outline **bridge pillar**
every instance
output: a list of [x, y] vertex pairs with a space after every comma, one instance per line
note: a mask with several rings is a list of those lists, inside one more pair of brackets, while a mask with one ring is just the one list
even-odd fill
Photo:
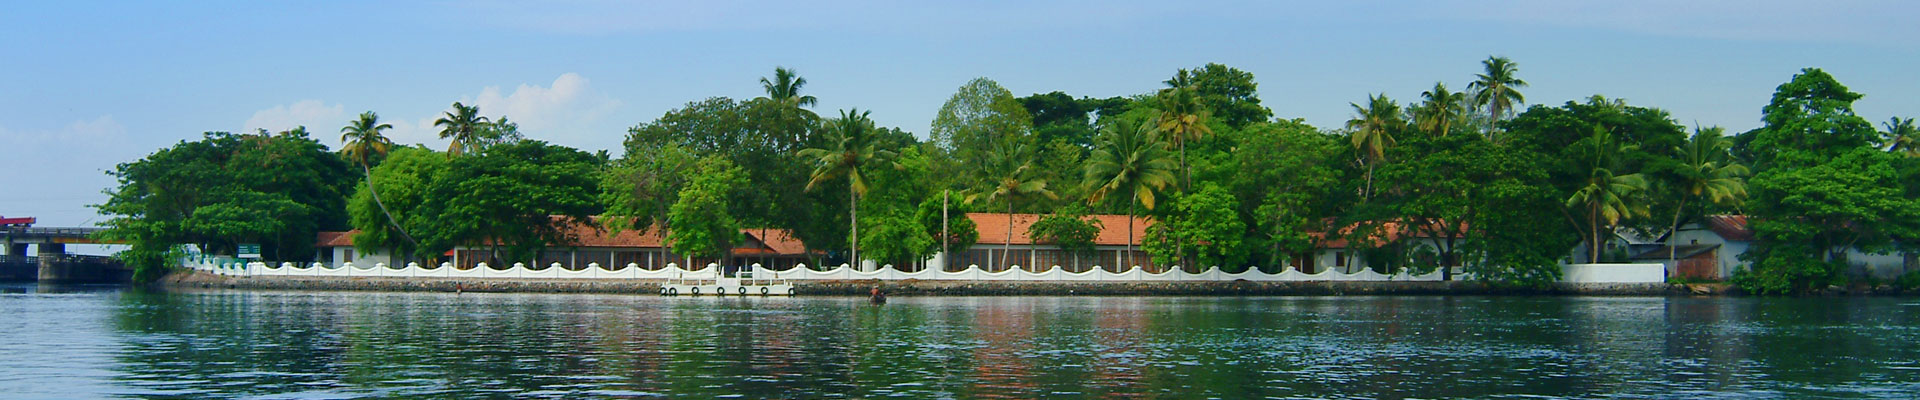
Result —
[[16, 243], [8, 240], [4, 249], [0, 249], [1, 250], [5, 250], [5, 255], [19, 257], [23, 257], [27, 256], [28, 252], [29, 243]]
[[38, 243], [38, 250], [38, 281], [42, 283], [88, 283], [99, 282], [103, 280], [103, 269], [88, 263], [83, 263], [65, 259], [64, 243]]

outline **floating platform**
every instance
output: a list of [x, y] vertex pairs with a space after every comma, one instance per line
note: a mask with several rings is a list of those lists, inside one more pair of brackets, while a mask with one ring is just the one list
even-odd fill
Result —
[[756, 279], [751, 277], [749, 273], [741, 273], [745, 276], [706, 278], [688, 278], [672, 279], [662, 285], [660, 294], [670, 296], [685, 295], [752, 296], [791, 295], [795, 294], [792, 282], [780, 279]]

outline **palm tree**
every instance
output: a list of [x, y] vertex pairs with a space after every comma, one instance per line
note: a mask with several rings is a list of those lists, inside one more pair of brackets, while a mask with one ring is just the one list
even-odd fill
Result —
[[1679, 201], [1670, 225], [1669, 238], [1670, 262], [1677, 258], [1677, 251], [1674, 247], [1675, 237], [1687, 203], [1693, 199], [1702, 198], [1714, 204], [1738, 206], [1747, 195], [1743, 177], [1748, 176], [1748, 168], [1733, 161], [1730, 152], [1733, 142], [1723, 136], [1724, 129], [1719, 127], [1702, 128], [1698, 128], [1688, 141], [1675, 147], [1676, 154], [1680, 154], [1680, 168], [1672, 183], [1678, 193]]
[[[1565, 201], [1568, 208], [1583, 208], [1588, 215], [1591, 234], [1588, 239], [1591, 249], [1589, 262], [1599, 262], [1601, 243], [1600, 235], [1602, 231], [1611, 232], [1611, 228], [1623, 218], [1648, 214], [1645, 205], [1633, 196], [1647, 188], [1647, 183], [1641, 174], [1617, 174], [1614, 170], [1620, 168], [1614, 156], [1633, 151], [1637, 146], [1620, 144], [1613, 140], [1610, 133], [1602, 127], [1595, 126], [1594, 135], [1587, 144], [1592, 150], [1590, 161], [1590, 173], [1584, 185]], [[1604, 220], [1606, 229], [1602, 229]]]
[[996, 144], [995, 151], [988, 154], [985, 162], [978, 165], [980, 176], [989, 179], [989, 185], [978, 188], [963, 200], [969, 204], [977, 201], [990, 202], [1003, 199], [1007, 204], [1008, 227], [1000, 265], [1005, 267], [1007, 255], [1011, 249], [1012, 221], [1015, 203], [1019, 200], [1036, 196], [1043, 196], [1056, 200], [1058, 196], [1048, 189], [1046, 181], [1032, 172], [1033, 150], [1028, 144], [1013, 140], [1003, 140]]
[[451, 140], [448, 152], [450, 157], [458, 156], [468, 152], [477, 152], [481, 144], [486, 138], [482, 137], [486, 132], [487, 117], [479, 115], [477, 106], [466, 106], [459, 102], [452, 103], [453, 110], [445, 112], [443, 116], [435, 121], [434, 126], [444, 126], [438, 137]]
[[1515, 76], [1517, 72], [1517, 64], [1505, 57], [1490, 57], [1482, 62], [1485, 72], [1476, 75], [1477, 81], [1470, 83], [1468, 89], [1473, 93], [1471, 101], [1474, 106], [1488, 111], [1489, 119], [1487, 129], [1490, 134], [1494, 125], [1516, 106], [1525, 102], [1524, 95], [1516, 89], [1529, 85]]
[[341, 129], [342, 134], [341, 139], [344, 144], [341, 152], [350, 160], [362, 166], [369, 193], [389, 222], [391, 227], [405, 239], [416, 247], [420, 245], [397, 222], [381, 199], [371, 179], [370, 166], [372, 160], [389, 152], [393, 142], [383, 135], [382, 131], [393, 127], [389, 124], [379, 123], [377, 114], [371, 111], [360, 113], [358, 118]]
[[1884, 134], [1884, 141], [1888, 151], [1903, 153], [1909, 157], [1920, 157], [1920, 129], [1916, 129], [1914, 118], [1905, 118], [1893, 117], [1887, 122], [1883, 123], [1887, 130]]
[[896, 155], [893, 151], [875, 148], [873, 134], [875, 130], [873, 121], [867, 116], [871, 113], [854, 109], [850, 111], [843, 110], [839, 119], [828, 121], [826, 128], [831, 147], [801, 149], [797, 155], [815, 165], [805, 190], [811, 191], [824, 182], [845, 176], [850, 186], [849, 195], [849, 207], [851, 231], [850, 240], [850, 258], [856, 266], [860, 263], [858, 252], [858, 197], [869, 191], [860, 169], [875, 163], [887, 163], [896, 168], [901, 167], [891, 161]]
[[1360, 157], [1360, 161], [1367, 166], [1367, 180], [1363, 199], [1370, 197], [1374, 166], [1385, 158], [1384, 151], [1396, 143], [1391, 133], [1405, 125], [1400, 106], [1394, 101], [1383, 95], [1369, 95], [1369, 105], [1350, 104], [1357, 115], [1345, 124], [1350, 132], [1351, 143]]
[[784, 102], [788, 102], [797, 107], [814, 106], [818, 100], [812, 95], [799, 95], [800, 91], [807, 83], [806, 79], [798, 76], [793, 70], [782, 67], [777, 67], [774, 76], [771, 80], [764, 77], [760, 79], [768, 98]]
[[1436, 82], [1434, 88], [1422, 93], [1423, 103], [1414, 109], [1416, 123], [1420, 129], [1436, 136], [1446, 136], [1453, 125], [1462, 117], [1467, 99], [1466, 93], [1449, 91], [1444, 83]]
[[1158, 98], [1161, 111], [1157, 118], [1157, 130], [1166, 137], [1166, 141], [1173, 144], [1179, 151], [1179, 165], [1182, 173], [1181, 187], [1183, 191], [1191, 189], [1190, 169], [1186, 159], [1186, 151], [1187, 143], [1199, 140], [1213, 133], [1206, 123], [1211, 113], [1200, 104], [1196, 91], [1194, 76], [1189, 70], [1180, 69], [1172, 79], [1164, 82], [1171, 87], [1160, 91]]
[[1132, 266], [1133, 220], [1136, 206], [1143, 206], [1152, 211], [1156, 204], [1155, 191], [1164, 189], [1176, 180], [1174, 173], [1177, 166], [1167, 153], [1165, 144], [1153, 137], [1149, 125], [1121, 124], [1109, 125], [1097, 143], [1084, 168], [1084, 185], [1090, 188], [1089, 204], [1097, 204], [1111, 194], [1128, 197], [1127, 258], [1125, 263]]

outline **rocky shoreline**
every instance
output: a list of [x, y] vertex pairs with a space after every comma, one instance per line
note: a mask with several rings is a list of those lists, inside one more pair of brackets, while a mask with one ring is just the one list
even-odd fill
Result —
[[[1700, 285], [1653, 284], [1561, 284], [1546, 288], [1512, 288], [1491, 286], [1476, 282], [1264, 282], [1242, 281], [1203, 282], [1187, 281], [1161, 282], [1027, 282], [838, 280], [834, 281], [795, 281], [796, 291], [801, 295], [838, 295], [863, 296], [876, 286], [889, 295], [920, 296], [1016, 296], [1021, 295], [1174, 296], [1355, 295], [1609, 295], [1632, 296], [1700, 295], [1728, 294], [1723, 285], [1704, 288]], [[658, 293], [662, 282], [657, 280], [486, 279], [478, 278], [403, 278], [229, 277], [196, 272], [183, 272], [169, 275], [157, 284], [164, 288], [359, 291], [570, 293], [647, 294]]]

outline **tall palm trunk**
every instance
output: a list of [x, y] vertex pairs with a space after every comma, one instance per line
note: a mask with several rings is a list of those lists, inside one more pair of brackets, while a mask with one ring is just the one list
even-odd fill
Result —
[[852, 266], [856, 270], [862, 265], [858, 253], [858, 244], [857, 203], [857, 192], [853, 189], [852, 184], [851, 174], [849, 174], [850, 178], [849, 197], [850, 221], [850, 255]]
[[1121, 266], [1118, 270], [1122, 270], [1133, 265], [1133, 251], [1134, 238], [1132, 232], [1134, 225], [1134, 217], [1138, 201], [1137, 196], [1134, 202], [1129, 203], [1126, 252], [1125, 259], [1126, 265]]
[[1013, 201], [1008, 198], [1008, 212], [1007, 231], [1003, 245], [1003, 250], [1000, 265], [1003, 268], [1008, 268], [1007, 259], [1011, 246], [1011, 235], [1013, 231], [1012, 227], [1013, 223]]
[[1600, 240], [1598, 234], [1599, 229], [1597, 213], [1598, 205], [1594, 205], [1590, 210], [1590, 229], [1591, 235], [1589, 240], [1591, 249], [1589, 263], [1600, 263], [1599, 255], [1600, 253]]
[[1190, 179], [1190, 171], [1185, 154], [1185, 140], [1179, 142], [1179, 160], [1182, 173], [1182, 192], [1184, 193], [1191, 190]]

